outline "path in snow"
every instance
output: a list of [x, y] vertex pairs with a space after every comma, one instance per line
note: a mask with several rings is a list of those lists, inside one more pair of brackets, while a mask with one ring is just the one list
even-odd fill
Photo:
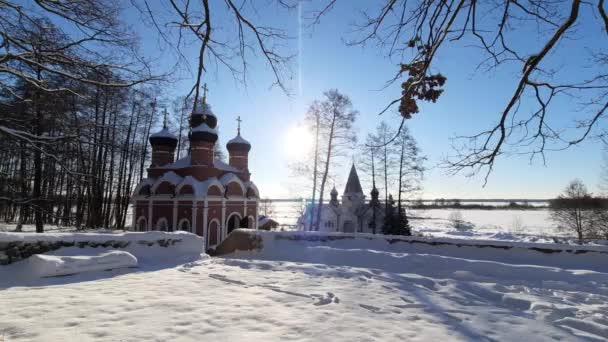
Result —
[[603, 340], [608, 338], [608, 273], [513, 264], [451, 257], [429, 253], [410, 254], [378, 249], [353, 248], [345, 241], [327, 245], [276, 240], [276, 250], [242, 254], [191, 263], [163, 270], [132, 272], [125, 271], [98, 273], [88, 281], [72, 276], [42, 280], [29, 287], [11, 287], [0, 291], [0, 335], [6, 335], [9, 341], [44, 340], [112, 341], [253, 340], [336, 341], [402, 340], [427, 341], [432, 339], [496, 341], [557, 340]]

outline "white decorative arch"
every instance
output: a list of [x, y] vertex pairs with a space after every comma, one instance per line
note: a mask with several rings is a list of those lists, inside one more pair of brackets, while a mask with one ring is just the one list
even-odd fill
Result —
[[239, 177], [232, 173], [227, 173], [220, 178], [221, 183], [226, 187], [231, 183], [237, 183], [240, 187], [244, 196], [246, 193], [246, 188], [244, 184]]
[[183, 178], [172, 171], [166, 173], [161, 177], [156, 180], [152, 186], [151, 191], [151, 193], [156, 193], [157, 190], [159, 186], [163, 183], [167, 182], [174, 186], [176, 186], [180, 183], [182, 182]]
[[[136, 227], [134, 227], [134, 230], [137, 231], [146, 231], [147, 229], [147, 220], [145, 216], [141, 216], [137, 219], [136, 223]], [[143, 221], [143, 225], [141, 224]]]
[[169, 231], [169, 226], [168, 221], [166, 217], [163, 217], [158, 219], [155, 227], [155, 230], [162, 231]]
[[154, 181], [154, 180], [149, 178], [145, 178], [137, 185], [133, 192], [133, 197], [140, 196], [140, 192], [144, 187], [153, 185]]
[[222, 194], [225, 190], [225, 188], [221, 182], [215, 177], [210, 178], [204, 181], [199, 181], [195, 178], [191, 176], [186, 176], [176, 187], [176, 192], [178, 195], [183, 187], [189, 185], [194, 189], [194, 196], [200, 197], [207, 196], [209, 188], [213, 186], [217, 186]]
[[[182, 218], [178, 223], [176, 229], [174, 230], [182, 230], [193, 233], [192, 232], [192, 226], [190, 220], [186, 218]], [[187, 227], [188, 228], [184, 229], [183, 224], [186, 223], [187, 223]]]
[[256, 185], [251, 181], [247, 182], [245, 184], [247, 188], [253, 190], [255, 194], [256, 199], [257, 198], [261, 197], [259, 195], [259, 191]]
[[[210, 221], [208, 225], [207, 232], [205, 232], [206, 236], [204, 237], [206, 240], [208, 248], [209, 247], [214, 247], [218, 245], [222, 240], [222, 227], [221, 223], [219, 219], [215, 218]], [[211, 236], [210, 231], [213, 224], [216, 224], [217, 228], [217, 239], [216, 244], [212, 245], [211, 242]]]

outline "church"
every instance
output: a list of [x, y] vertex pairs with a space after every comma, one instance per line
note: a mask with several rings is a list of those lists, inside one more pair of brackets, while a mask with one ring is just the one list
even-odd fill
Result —
[[233, 230], [240, 227], [257, 229], [259, 192], [251, 177], [248, 167], [248, 160], [251, 144], [241, 136], [239, 117], [237, 135], [227, 143], [228, 164], [216, 158], [214, 150], [218, 139], [217, 118], [207, 103], [205, 86], [202, 101], [195, 106], [189, 120], [189, 155], [174, 161], [177, 137], [170, 133], [165, 117], [163, 128], [149, 137], [152, 150], [150, 166], [147, 170], [147, 176], [137, 185], [131, 199], [133, 206], [133, 228], [139, 231], [161, 230], [166, 231], [185, 230], [204, 237], [206, 249], [215, 247]]
[[[360, 182], [354, 163], [353, 162], [344, 191], [342, 195], [341, 202], [338, 201], [338, 192], [334, 186], [330, 193], [331, 197], [330, 202], [322, 205], [320, 222], [318, 230], [325, 232], [342, 232], [351, 233], [355, 232], [366, 233], [380, 232], [383, 225], [384, 217], [384, 211], [378, 199], [379, 194], [378, 190], [374, 186], [371, 192], [371, 199], [367, 204]], [[317, 211], [319, 207], [316, 203], [307, 206], [302, 215], [298, 220], [297, 225], [299, 230], [310, 231], [317, 231], [316, 227]]]

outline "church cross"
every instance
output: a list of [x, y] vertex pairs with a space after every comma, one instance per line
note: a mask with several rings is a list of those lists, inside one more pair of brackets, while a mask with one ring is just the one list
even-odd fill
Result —
[[164, 113], [163, 128], [167, 129], [167, 115], [168, 115], [166, 107], [164, 109]]
[[237, 122], [237, 135], [240, 135], [240, 125], [242, 121], [239, 115], [236, 120]]
[[205, 82], [202, 88], [203, 90], [203, 104], [206, 104], [206, 100], [207, 92], [208, 89], [206, 84]]

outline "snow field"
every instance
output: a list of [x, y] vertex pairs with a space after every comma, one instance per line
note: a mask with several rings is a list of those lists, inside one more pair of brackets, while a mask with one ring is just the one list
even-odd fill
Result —
[[471, 341], [570, 341], [581, 340], [602, 341], [608, 338], [608, 263], [589, 254], [546, 254], [534, 251], [396, 243], [390, 244], [386, 240], [361, 238], [326, 241], [297, 241], [285, 239], [285, 234], [262, 233], [264, 248], [258, 251], [239, 252], [226, 257], [200, 260], [165, 269], [143, 262], [138, 270], [119, 270], [82, 275], [40, 279], [26, 286], [15, 284], [0, 291], [0, 301], [5, 309], [0, 311], [0, 334], [6, 335], [10, 341], [76, 340], [81, 341], [193, 341], [204, 340], [237, 341], [265, 340], [274, 341], [425, 341], [437, 339]]

